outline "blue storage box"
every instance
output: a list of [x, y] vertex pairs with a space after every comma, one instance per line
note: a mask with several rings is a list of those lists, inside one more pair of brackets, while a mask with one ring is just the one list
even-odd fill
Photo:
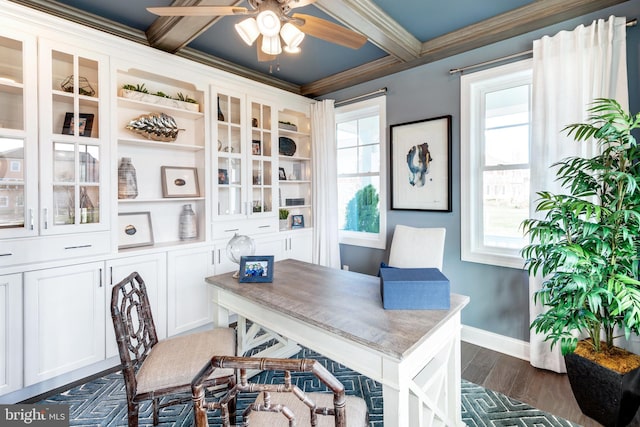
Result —
[[380, 290], [384, 309], [450, 309], [450, 282], [437, 268], [403, 268], [381, 267], [380, 272]]

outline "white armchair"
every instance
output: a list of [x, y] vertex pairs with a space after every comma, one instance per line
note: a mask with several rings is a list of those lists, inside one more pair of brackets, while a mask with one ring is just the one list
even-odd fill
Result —
[[391, 245], [388, 265], [392, 267], [409, 268], [438, 268], [441, 272], [443, 261], [446, 228], [419, 228], [402, 225], [396, 225], [393, 236]]

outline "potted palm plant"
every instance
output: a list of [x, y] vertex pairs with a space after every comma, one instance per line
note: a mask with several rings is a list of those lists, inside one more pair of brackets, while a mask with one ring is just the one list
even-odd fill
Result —
[[[596, 99], [589, 111], [588, 122], [569, 125], [563, 130], [578, 143], [589, 143], [594, 139], [599, 149], [597, 154], [590, 158], [572, 157], [555, 163], [557, 179], [565, 190], [563, 194], [540, 192], [536, 210], [543, 218], [525, 220], [522, 225], [531, 243], [522, 250], [526, 268], [531, 275], [540, 274], [545, 278], [541, 289], [535, 292], [534, 299], [542, 304], [546, 310], [532, 321], [531, 328], [545, 336], [552, 346], [559, 344], [566, 363], [572, 389], [583, 413], [607, 426], [623, 426], [632, 421], [640, 403], [640, 365], [628, 364], [620, 370], [620, 356], [637, 363], [638, 356], [614, 346], [618, 334], [629, 337], [640, 330], [640, 285], [639, 279], [640, 226], [640, 149], [631, 131], [640, 127], [640, 114], [632, 115], [625, 112], [614, 99]], [[584, 381], [596, 381], [591, 386]]]

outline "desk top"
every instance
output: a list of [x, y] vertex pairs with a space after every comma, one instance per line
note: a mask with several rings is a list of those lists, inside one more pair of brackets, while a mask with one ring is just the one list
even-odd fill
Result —
[[206, 282], [259, 304], [318, 327], [396, 358], [400, 359], [425, 340], [442, 323], [460, 311], [469, 301], [469, 297], [451, 293], [450, 310], [385, 310], [382, 306], [379, 277], [325, 267], [289, 259], [274, 263], [273, 283], [240, 283], [229, 273], [207, 277]]

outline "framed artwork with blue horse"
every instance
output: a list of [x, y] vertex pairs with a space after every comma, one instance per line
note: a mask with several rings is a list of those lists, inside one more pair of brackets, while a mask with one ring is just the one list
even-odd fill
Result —
[[390, 126], [391, 142], [391, 209], [398, 210], [415, 210], [451, 212], [451, 115], [393, 125]]

